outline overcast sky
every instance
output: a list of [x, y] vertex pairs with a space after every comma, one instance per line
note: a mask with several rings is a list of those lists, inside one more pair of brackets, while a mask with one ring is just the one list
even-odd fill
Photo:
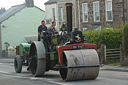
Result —
[[[4, 8], [9, 9], [11, 6], [16, 5], [22, 4], [26, 1], [24, 0], [0, 0], [0, 10], [2, 6], [3, 7], [6, 7]], [[34, 0], [34, 5], [44, 10], [45, 10], [45, 8], [44, 3], [49, 0]]]

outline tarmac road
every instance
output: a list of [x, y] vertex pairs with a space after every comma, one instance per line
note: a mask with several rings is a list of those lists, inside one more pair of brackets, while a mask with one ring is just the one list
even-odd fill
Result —
[[46, 72], [44, 77], [32, 77], [31, 73], [26, 71], [26, 68], [28, 67], [23, 67], [23, 69], [22, 73], [18, 74], [20, 73], [15, 73], [13, 63], [0, 63], [0, 85], [128, 85], [128, 72], [114, 71], [104, 70], [100, 70], [100, 72], [99, 77], [95, 80], [87, 80], [75, 81], [65, 82], [61, 79], [58, 71], [52, 71]]

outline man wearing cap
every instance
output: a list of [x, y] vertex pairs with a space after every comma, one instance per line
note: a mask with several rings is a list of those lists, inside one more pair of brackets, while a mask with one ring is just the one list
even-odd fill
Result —
[[42, 36], [40, 36], [42, 31], [47, 31], [47, 29], [44, 19], [43, 21], [42, 19], [41, 24], [38, 28], [38, 41], [40, 41], [40, 37]]
[[58, 33], [55, 28], [56, 24], [55, 20], [54, 22], [53, 20], [51, 27], [49, 27], [49, 32], [53, 34], [57, 34]]

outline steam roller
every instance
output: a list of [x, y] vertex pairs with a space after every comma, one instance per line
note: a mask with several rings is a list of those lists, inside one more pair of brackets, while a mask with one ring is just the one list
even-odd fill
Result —
[[[66, 3], [67, 15], [67, 30], [62, 30], [62, 32], [60, 34], [56, 32], [52, 32], [52, 33], [45, 31], [44, 30], [41, 34], [40, 41], [35, 41], [32, 43], [31, 44], [29, 49], [30, 49], [28, 58], [26, 58], [28, 62], [28, 66], [27, 70], [29, 70], [35, 78], [36, 77], [44, 76], [46, 71], [52, 70], [59, 71], [60, 73], [61, 78], [65, 81], [82, 80], [95, 79], [98, 77], [99, 73], [100, 64], [99, 63], [99, 58], [97, 52], [97, 48], [96, 44], [92, 44], [84, 43], [86, 39], [85, 40], [85, 36], [83, 36], [82, 32], [77, 29], [72, 30], [72, 3]], [[17, 61], [15, 65], [18, 65], [18, 60]], [[17, 57], [15, 60], [18, 59]], [[17, 67], [18, 69], [18, 66]]]

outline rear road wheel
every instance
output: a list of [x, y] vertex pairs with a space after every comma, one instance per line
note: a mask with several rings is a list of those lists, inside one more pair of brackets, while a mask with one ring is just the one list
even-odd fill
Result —
[[14, 60], [14, 66], [16, 73], [21, 73], [22, 69], [22, 60], [20, 56], [18, 55], [17, 55]]

